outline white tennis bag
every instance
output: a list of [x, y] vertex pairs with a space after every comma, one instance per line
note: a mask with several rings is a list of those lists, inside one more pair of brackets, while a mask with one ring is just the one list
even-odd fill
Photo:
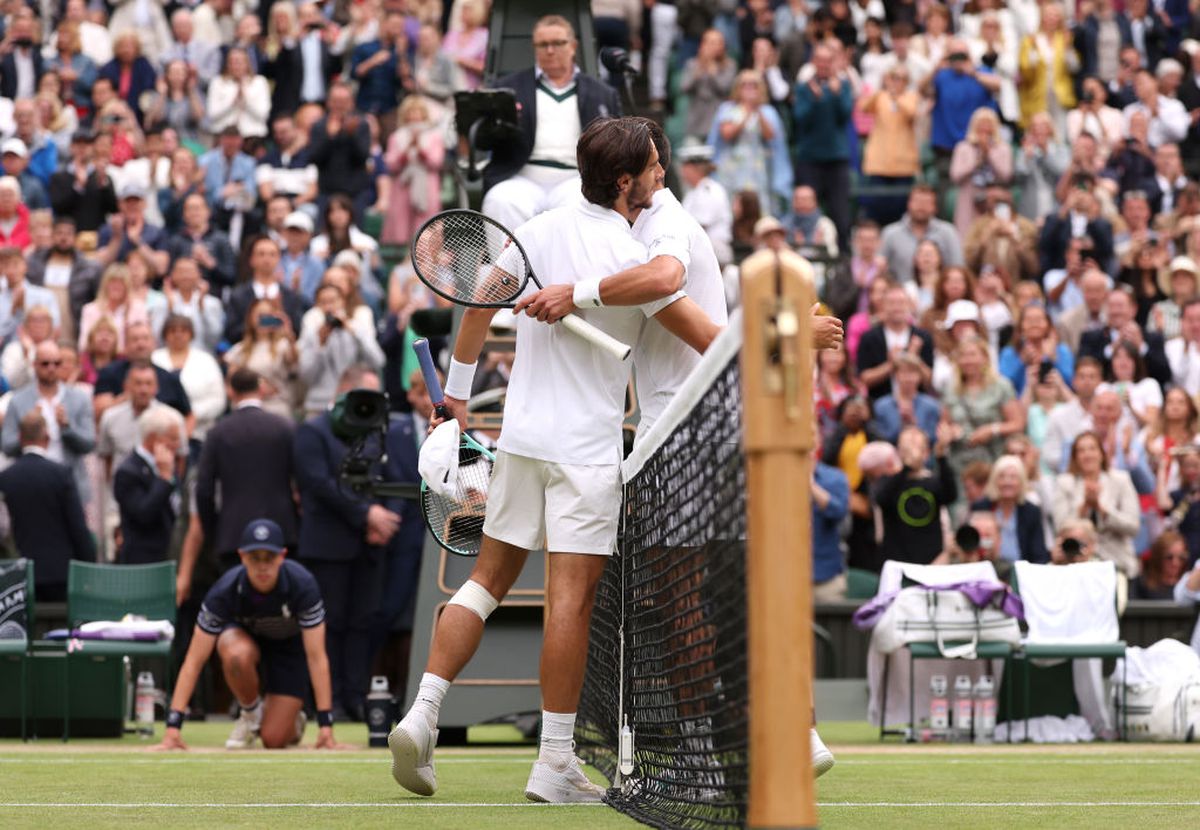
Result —
[[[1004, 612], [995, 603], [979, 608], [962, 592], [955, 590], [942, 590], [917, 586], [900, 589], [895, 599], [879, 620], [872, 632], [872, 646], [885, 654], [890, 654], [913, 642], [936, 642], [941, 655], [946, 658], [976, 659], [976, 646], [982, 642], [1006, 642], [1015, 646], [1021, 641], [1018, 621]], [[995, 594], [997, 601], [1003, 595]]]
[[1148, 649], [1129, 648], [1129, 685], [1121, 686], [1120, 664], [1112, 677], [1119, 717], [1125, 715], [1129, 740], [1159, 742], [1190, 742], [1200, 740], [1200, 660], [1191, 648], [1174, 640], [1166, 640], [1155, 644]]

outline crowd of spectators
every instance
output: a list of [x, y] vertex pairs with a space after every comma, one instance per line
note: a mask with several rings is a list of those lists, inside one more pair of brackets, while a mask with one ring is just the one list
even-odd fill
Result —
[[[694, 210], [727, 263], [727, 297], [737, 302], [737, 262], [756, 248], [789, 246], [814, 262], [822, 299], [847, 325], [847, 354], [820, 354], [815, 385], [823, 457], [815, 475], [818, 596], [839, 596], [849, 566], [877, 572], [886, 558], [925, 563], [972, 560], [1059, 562], [1082, 556], [1110, 560], [1132, 581], [1134, 596], [1164, 597], [1186, 569], [1162, 566], [1183, 544], [1189, 568], [1200, 555], [1200, 429], [1195, 406], [1200, 377], [1200, 12], [1184, 0], [973, 0], [957, 3], [781, 0], [709, 3], [674, 0], [679, 98], [663, 98], [669, 133], [681, 140], [682, 180], [703, 195], [704, 210]], [[954, 539], [964, 523], [975, 525], [983, 544], [964, 552]], [[1063, 554], [1064, 538], [1081, 540], [1082, 553]]]
[[[815, 263], [825, 304], [848, 323], [846, 350], [820, 354], [816, 384], [823, 462], [816, 471], [818, 595], [838, 596], [846, 566], [878, 571], [883, 559], [1064, 561], [1063, 538], [1081, 540], [1081, 555], [1113, 560], [1145, 596], [1163, 596], [1200, 551], [1200, 184], [1200, 18], [1185, 0], [977, 1], [944, 6], [922, 0], [594, 0], [596, 43], [578, 44], [568, 21], [545, 17], [531, 33], [535, 67], [492, 81], [518, 97], [516, 132], [484, 146], [484, 209], [510, 226], [575, 194], [574, 145], [582, 126], [623, 109], [615, 82], [577, 73], [577, 50], [621, 45], [645, 66], [646, 106], [674, 140], [682, 202], [710, 235], [736, 305], [738, 262], [757, 247], [794, 248]], [[418, 226], [443, 205], [445, 165], [464, 149], [453, 128], [454, 93], [483, 86], [490, 10], [486, 0], [363, 0], [320, 4], [287, 0], [70, 0], [57, 4], [0, 3], [0, 362], [4, 491], [16, 550], [39, 558], [38, 591], [47, 601], [63, 598], [67, 557], [127, 563], [179, 558], [180, 631], [189, 629], [205, 584], [233, 562], [237, 533], [251, 518], [272, 518], [323, 585], [338, 706], [360, 705], [369, 653], [408, 620], [419, 524], [408, 503], [349, 499], [331, 483], [346, 447], [330, 430], [328, 408], [342, 390], [377, 383], [404, 415], [388, 440], [392, 476], [407, 477], [429, 406], [410, 353], [412, 315], [437, 304], [400, 255]], [[504, 384], [509, 359], [490, 354], [480, 383]], [[984, 544], [967, 552], [952, 541], [961, 523], [976, 525]]]

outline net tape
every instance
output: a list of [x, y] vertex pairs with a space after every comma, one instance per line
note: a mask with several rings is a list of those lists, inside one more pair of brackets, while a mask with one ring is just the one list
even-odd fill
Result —
[[745, 560], [745, 470], [741, 426], [738, 321], [734, 319], [660, 420], [626, 462], [622, 527], [618, 552], [601, 583], [593, 616], [587, 674], [576, 730], [579, 753], [612, 779], [617, 769], [621, 711], [635, 732], [634, 773], [607, 797], [612, 806], [643, 823], [662, 828], [743, 827], [748, 789]]
[[478, 213], [455, 210], [439, 214], [428, 221], [419, 232], [413, 246], [413, 264], [420, 278], [437, 293], [455, 302], [481, 306], [494, 306], [511, 304], [522, 290], [529, 274], [528, 264], [520, 248], [504, 228]]

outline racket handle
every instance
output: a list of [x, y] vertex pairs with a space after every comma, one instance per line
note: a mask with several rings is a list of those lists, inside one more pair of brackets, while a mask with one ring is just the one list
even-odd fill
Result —
[[414, 341], [412, 346], [415, 353], [431, 399], [434, 406], [434, 413], [439, 417], [447, 420], [450, 416], [444, 405], [444, 393], [432, 357], [427, 339], [422, 338]]
[[568, 314], [559, 321], [565, 328], [577, 336], [582, 338], [621, 361], [627, 360], [631, 353], [631, 347], [614, 338], [600, 329], [574, 314]]

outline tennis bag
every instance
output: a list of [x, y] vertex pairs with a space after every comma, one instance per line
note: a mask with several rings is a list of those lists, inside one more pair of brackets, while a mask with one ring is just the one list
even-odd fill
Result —
[[1003, 592], [997, 591], [986, 605], [979, 607], [960, 590], [940, 590], [916, 585], [900, 590], [872, 631], [872, 646], [888, 655], [913, 642], [935, 642], [941, 655], [946, 658], [976, 659], [976, 646], [982, 642], [1006, 642], [1015, 646], [1020, 642], [1020, 631], [1017, 619], [1002, 611]]
[[26, 559], [13, 560], [0, 562], [0, 640], [16, 640], [29, 639], [26, 587]]

